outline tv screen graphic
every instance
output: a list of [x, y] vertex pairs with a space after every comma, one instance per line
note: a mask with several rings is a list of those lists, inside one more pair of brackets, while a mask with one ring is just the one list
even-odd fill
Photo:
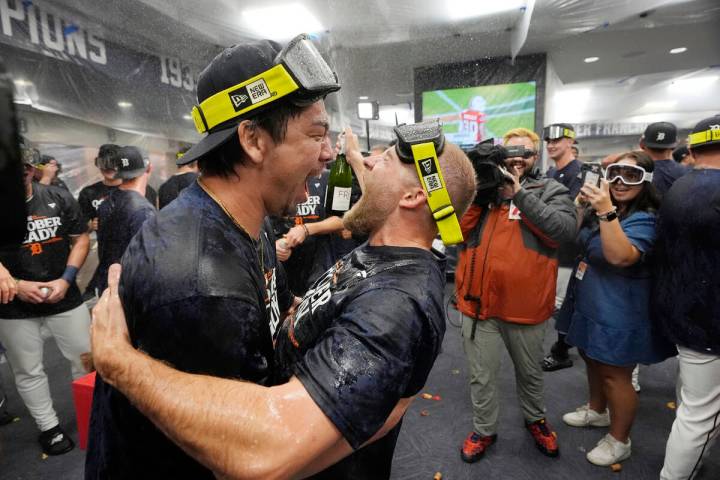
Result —
[[510, 129], [521, 127], [535, 130], [536, 82], [528, 82], [449, 89], [423, 92], [422, 97], [423, 105], [422, 109], [423, 121], [438, 119], [442, 124], [447, 140], [464, 147], [470, 147], [488, 138], [499, 138]]

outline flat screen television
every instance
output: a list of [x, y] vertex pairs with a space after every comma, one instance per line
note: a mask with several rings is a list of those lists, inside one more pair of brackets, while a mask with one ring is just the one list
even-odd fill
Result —
[[499, 138], [512, 128], [522, 127], [535, 130], [536, 82], [527, 82], [427, 91], [422, 93], [422, 111], [423, 121], [439, 119], [448, 140], [463, 147], [470, 147], [488, 138]]

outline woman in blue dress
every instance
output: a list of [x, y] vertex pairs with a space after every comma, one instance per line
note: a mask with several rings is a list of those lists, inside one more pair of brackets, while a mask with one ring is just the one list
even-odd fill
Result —
[[589, 403], [562, 417], [566, 424], [579, 427], [609, 427], [609, 431], [586, 456], [592, 464], [607, 466], [627, 459], [631, 452], [630, 432], [637, 407], [637, 395], [632, 385], [632, 372], [635, 365], [657, 363], [674, 354], [669, 348], [650, 318], [651, 267], [646, 260], [655, 240], [656, 211], [659, 206], [659, 196], [652, 183], [653, 161], [645, 153], [632, 151], [621, 155], [614, 164], [608, 166], [600, 186], [585, 183], [578, 197], [580, 229], [577, 239], [583, 248], [583, 257], [576, 267], [561, 317], [566, 321], [567, 343], [578, 347], [586, 364], [589, 392]]

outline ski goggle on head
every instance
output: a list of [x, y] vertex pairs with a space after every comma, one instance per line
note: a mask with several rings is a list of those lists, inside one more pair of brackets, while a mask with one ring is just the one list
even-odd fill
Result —
[[427, 196], [427, 201], [444, 245], [453, 245], [463, 242], [463, 235], [443, 177], [438, 158], [443, 152], [445, 145], [445, 138], [440, 124], [436, 122], [426, 122], [412, 125], [400, 125], [394, 128], [398, 141], [394, 147], [401, 162], [408, 164], [414, 164], [421, 184]]
[[652, 172], [647, 172], [641, 167], [636, 165], [622, 164], [610, 164], [605, 171], [605, 180], [611, 184], [618, 180], [619, 180], [626, 185], [633, 186], [642, 184], [644, 182], [652, 182], [653, 176]]
[[274, 60], [274, 66], [253, 77], [210, 96], [198, 105], [193, 107], [192, 116], [198, 133], [204, 133], [227, 121], [238, 117], [291, 94], [296, 93], [301, 102], [310, 104], [328, 94], [340, 89], [338, 78], [305, 34], [301, 34], [290, 41]]
[[551, 125], [543, 128], [543, 139], [546, 141], [550, 140], [554, 140], [562, 138], [567, 138], [574, 139], [576, 135], [575, 131], [571, 129], [564, 127], [561, 125]]

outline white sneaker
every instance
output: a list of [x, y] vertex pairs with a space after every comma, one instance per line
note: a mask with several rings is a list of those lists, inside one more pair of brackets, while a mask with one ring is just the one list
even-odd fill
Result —
[[602, 413], [599, 413], [589, 408], [589, 403], [578, 408], [573, 412], [563, 415], [562, 420], [568, 425], [576, 427], [606, 427], [610, 425], [610, 420], [609, 413], [607, 409]]
[[592, 463], [599, 466], [609, 466], [622, 461], [630, 457], [631, 453], [631, 441], [629, 438], [627, 443], [623, 443], [617, 440], [608, 433], [598, 442], [597, 446], [586, 455], [587, 460]]

